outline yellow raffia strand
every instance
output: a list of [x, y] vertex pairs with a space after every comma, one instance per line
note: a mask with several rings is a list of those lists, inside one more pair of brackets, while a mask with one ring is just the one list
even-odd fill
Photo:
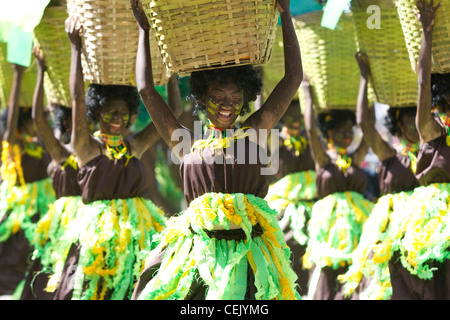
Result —
[[93, 247], [92, 252], [97, 255], [97, 256], [92, 265], [88, 267], [83, 267], [83, 272], [87, 275], [91, 275], [95, 274], [100, 276], [101, 277], [108, 275], [114, 276], [115, 275], [118, 268], [118, 264], [112, 269], [104, 269], [104, 253], [106, 252], [106, 248], [102, 247], [99, 243], [95, 243], [97, 244]]
[[43, 246], [48, 239], [48, 236], [51, 224], [55, 211], [55, 207], [53, 203], [49, 205], [49, 209], [46, 215], [41, 219], [40, 220], [37, 225], [36, 234], [35, 240], [37, 241], [38, 235], [43, 234], [43, 238], [40, 241], [40, 245]]
[[21, 226], [20, 222], [16, 220], [16, 221], [13, 222], [13, 224], [11, 232], [14, 234], [18, 232], [21, 228]]
[[336, 165], [341, 169], [343, 173], [345, 173], [347, 169], [351, 166], [352, 160], [351, 158], [348, 158], [348, 160], [344, 159], [340, 153], [338, 156], [338, 159], [336, 161]]
[[[283, 299], [294, 300], [296, 299], [294, 293], [292, 289], [289, 281], [284, 274], [283, 269], [276, 254], [275, 253], [271, 244], [267, 239], [263, 237], [263, 240], [269, 250], [270, 255], [273, 262], [279, 274], [279, 280], [280, 284], [281, 292]], [[266, 254], [264, 250], [263, 251], [263, 252], [266, 257]]]
[[[121, 252], [126, 250], [127, 249], [127, 245], [131, 242], [131, 233], [129, 229], [124, 226], [117, 225], [120, 231], [117, 241], [118, 239], [118, 246], [116, 247], [116, 251]], [[121, 199], [123, 208], [123, 213], [122, 211], [124, 223], [127, 224], [128, 222], [128, 218], [129, 212], [127, 204], [125, 199]]]
[[65, 167], [68, 166], [69, 166], [76, 170], [78, 169], [78, 163], [76, 155], [73, 154], [69, 156], [61, 167], [61, 170], [65, 170]]
[[248, 218], [249, 218], [251, 225], [253, 226], [255, 225], [257, 221], [257, 217], [256, 217], [254, 208], [251, 205], [245, 196], [244, 197], [244, 201]]
[[[233, 142], [239, 139], [245, 138], [250, 135], [244, 131], [250, 128], [248, 127], [244, 127], [239, 129], [231, 131], [232, 136], [228, 137], [218, 137], [220, 138], [213, 137], [214, 133], [214, 130], [211, 130], [210, 135], [207, 139], [200, 139], [194, 142], [191, 148], [191, 152], [209, 147], [215, 150], [228, 148], [231, 144]], [[199, 153], [199, 157], [202, 158]]]
[[11, 146], [6, 140], [2, 140], [2, 154], [1, 158], [2, 162], [1, 169], [1, 175], [3, 180], [8, 182], [9, 187], [13, 187], [17, 182], [18, 177], [21, 186], [25, 186], [25, 182], [22, 169], [21, 162], [21, 151], [19, 145], [16, 144]]
[[225, 205], [222, 201], [222, 199], [218, 199], [219, 208], [224, 212], [225, 216], [228, 220], [236, 225], [241, 225], [242, 221], [242, 217], [235, 213], [233, 201], [232, 197], [228, 194], [226, 194], [225, 197]]
[[392, 253], [392, 240], [388, 240], [390, 241], [385, 242], [375, 245], [375, 246], [373, 250], [373, 260], [375, 264], [380, 264], [386, 262], [391, 259]]
[[256, 217], [258, 222], [261, 226], [264, 231], [263, 236], [264, 236], [271, 240], [276, 247], [282, 247], [278, 242], [274, 233], [275, 233], [276, 229], [272, 227], [269, 223], [259, 212], [255, 212]]

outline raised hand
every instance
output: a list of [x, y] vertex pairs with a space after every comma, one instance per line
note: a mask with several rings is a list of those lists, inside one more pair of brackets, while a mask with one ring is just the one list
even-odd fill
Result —
[[431, 0], [429, 4], [427, 4], [426, 0], [419, 0], [416, 5], [418, 10], [419, 11], [415, 10], [414, 11], [418, 20], [422, 23], [423, 29], [429, 32], [433, 29], [435, 22], [434, 20], [436, 11], [440, 7], [441, 3], [440, 3], [435, 6], [433, 6], [433, 4], [434, 0]]
[[81, 46], [81, 35], [82, 27], [80, 17], [76, 15], [71, 15], [66, 19], [65, 24], [65, 30], [67, 34], [72, 45], [79, 46]]
[[365, 78], [366, 80], [369, 76], [370, 74], [370, 68], [369, 59], [367, 55], [363, 52], [360, 51], [355, 54], [355, 58], [357, 61], [360, 71], [361, 76]]
[[44, 54], [40, 47], [36, 44], [34, 44], [33, 47], [32, 52], [34, 56], [40, 70], [45, 71], [47, 67], [46, 68], [46, 63]]
[[133, 11], [133, 13], [138, 24], [141, 29], [145, 30], [150, 30], [150, 25], [142, 6], [142, 4], [140, 0], [130, 0], [130, 4]]

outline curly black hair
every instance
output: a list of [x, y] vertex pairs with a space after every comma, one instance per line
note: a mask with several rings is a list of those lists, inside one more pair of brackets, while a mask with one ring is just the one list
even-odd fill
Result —
[[261, 92], [262, 82], [260, 73], [251, 66], [249, 64], [244, 66], [240, 66], [207, 70], [192, 72], [190, 78], [190, 93], [187, 98], [190, 101], [194, 101], [194, 115], [207, 112], [205, 106], [200, 103], [200, 100], [205, 93], [210, 84], [217, 80], [222, 84], [226, 84], [230, 79], [236, 84], [239, 89], [243, 89], [244, 103], [240, 115], [242, 116], [250, 112], [249, 102], [256, 100], [257, 96]]
[[[21, 129], [27, 121], [32, 121], [32, 108], [30, 107], [20, 107], [18, 123], [18, 130], [21, 131]], [[8, 118], [8, 108], [5, 108], [0, 115], [0, 129], [3, 134], [6, 131]]]
[[319, 128], [322, 134], [326, 139], [330, 138], [328, 135], [328, 130], [332, 130], [338, 128], [350, 119], [355, 126], [356, 124], [356, 117], [354, 112], [350, 110], [346, 109], [332, 109], [327, 111], [319, 113], [317, 117], [318, 123]]
[[416, 105], [409, 107], [390, 107], [387, 112], [385, 119], [385, 125], [391, 135], [398, 136], [398, 138], [401, 134], [401, 131], [398, 125], [398, 122], [400, 122], [404, 116], [408, 114], [414, 117], [415, 117], [417, 109]]
[[[99, 122], [95, 115], [96, 111], [112, 100], [122, 100], [126, 102], [129, 109], [129, 113], [130, 117], [138, 112], [138, 108], [140, 103], [140, 97], [137, 90], [136, 86], [120, 85], [112, 85], [94, 84], [90, 84], [87, 90], [86, 97], [86, 111], [88, 119], [95, 123]], [[130, 124], [128, 122], [128, 127]]]
[[440, 112], [445, 112], [450, 109], [450, 103], [449, 105], [450, 97], [450, 73], [442, 74], [435, 73], [431, 75], [431, 83], [432, 103], [432, 107], [438, 107]]

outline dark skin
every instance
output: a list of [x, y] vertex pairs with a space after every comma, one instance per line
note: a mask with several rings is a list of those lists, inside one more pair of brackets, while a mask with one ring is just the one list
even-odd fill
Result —
[[[375, 127], [373, 111], [372, 107], [369, 111], [367, 93], [367, 87], [370, 75], [370, 65], [368, 56], [364, 53], [358, 51], [355, 56], [360, 70], [360, 85], [357, 104], [357, 110], [356, 114], [357, 122], [363, 133], [364, 139], [372, 149], [381, 162], [396, 155], [396, 150], [388, 142], [383, 139]], [[402, 138], [409, 142], [414, 143], [419, 142], [419, 136], [415, 124], [415, 118], [408, 115], [404, 115], [401, 120], [397, 123], [400, 129]]]
[[[326, 151], [327, 151], [323, 145], [315, 119], [315, 113], [313, 108], [311, 88], [308, 78], [305, 75], [302, 85], [305, 95], [306, 102], [304, 115], [304, 119], [306, 132], [310, 145], [315, 164], [316, 170], [327, 166], [332, 160]], [[353, 138], [353, 132], [352, 130], [353, 124], [350, 120], [341, 128], [337, 128], [334, 130], [329, 130], [328, 135], [332, 138], [334, 143], [337, 147], [346, 148], [350, 145]], [[369, 147], [366, 141], [363, 139], [357, 149], [352, 156], [352, 164], [360, 167], [364, 160]]]
[[[442, 125], [435, 120], [431, 112], [431, 102], [432, 98], [431, 89], [431, 70], [432, 36], [434, 25], [434, 20], [435, 14], [440, 6], [440, 2], [435, 7], [432, 0], [427, 5], [427, 1], [419, 1], [416, 3], [418, 11], [415, 12], [418, 20], [421, 22], [423, 28], [422, 33], [422, 40], [417, 69], [418, 79], [418, 108], [416, 116], [416, 125], [418, 129], [421, 143], [425, 143], [433, 140], [442, 135]], [[447, 115], [450, 116], [450, 111], [447, 110]]]
[[[280, 12], [283, 33], [285, 65], [285, 74], [261, 108], [248, 117], [242, 126], [254, 128], [258, 134], [258, 129], [272, 129], [286, 111], [302, 80], [302, 66], [299, 46], [291, 18], [289, 6], [290, 0], [281, 0], [277, 2], [277, 7]], [[139, 40], [136, 65], [136, 80], [138, 89], [142, 99], [158, 130], [169, 147], [172, 149], [180, 142], [171, 140], [172, 133], [178, 129], [189, 130], [181, 125], [169, 110], [167, 105], [156, 90], [154, 86], [154, 82], [151, 71], [152, 65], [150, 54], [149, 32], [150, 27], [139, 0], [130, 1], [139, 29]], [[222, 113], [222, 117], [213, 117], [211, 112], [207, 113], [209, 120], [217, 127], [226, 129], [232, 126], [237, 117], [235, 113], [239, 107], [243, 94], [243, 90], [238, 90], [234, 83], [223, 85], [213, 82], [207, 89], [201, 100], [208, 110], [210, 100], [219, 108], [215, 114]]]
[[[72, 98], [72, 145], [77, 156], [79, 165], [82, 166], [99, 155], [101, 155], [100, 148], [106, 153], [106, 147], [104, 143], [92, 136], [89, 126], [86, 120], [86, 105], [81, 60], [81, 50], [82, 46], [80, 33], [81, 29], [80, 21], [78, 16], [70, 16], [66, 21], [66, 32], [71, 43], [71, 58], [70, 87]], [[157, 141], [160, 136], [153, 122], [139, 132], [133, 134], [127, 135], [128, 129], [123, 114], [125, 114], [124, 110], [129, 108], [124, 100], [113, 100], [99, 109], [96, 115], [100, 125], [100, 129], [101, 133], [114, 134], [121, 134], [127, 142], [136, 158], [140, 159], [147, 149]], [[178, 85], [172, 85], [168, 92], [170, 97], [168, 112], [174, 119], [181, 114], [181, 100]], [[111, 114], [105, 119], [107, 113]]]
[[7, 126], [3, 136], [3, 139], [12, 145], [17, 143], [17, 133], [19, 117], [19, 100], [22, 82], [24, 72], [26, 68], [20, 65], [16, 64], [11, 64], [14, 71], [13, 82], [9, 99], [8, 106], [8, 111]]
[[33, 51], [38, 68], [36, 85], [33, 98], [32, 115], [34, 122], [36, 126], [39, 138], [43, 141], [45, 148], [49, 153], [53, 161], [57, 163], [62, 163], [72, 154], [71, 145], [65, 145], [55, 137], [54, 133], [44, 114], [43, 98], [44, 94], [43, 85], [44, 79], [44, 75], [46, 68], [45, 59], [43, 54], [39, 47], [34, 46]]

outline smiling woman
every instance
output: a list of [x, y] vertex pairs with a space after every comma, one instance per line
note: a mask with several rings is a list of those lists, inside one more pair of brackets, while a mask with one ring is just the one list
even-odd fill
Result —
[[[143, 265], [143, 253], [150, 250], [151, 236], [161, 231], [165, 224], [165, 215], [151, 200], [150, 188], [145, 169], [141, 156], [160, 137], [152, 123], [137, 133], [130, 134], [129, 128], [135, 118], [140, 101], [136, 88], [132, 86], [91, 84], [88, 89], [85, 100], [82, 74], [80, 25], [77, 16], [70, 16], [66, 21], [66, 31], [71, 42], [71, 87], [73, 115], [72, 136], [73, 146], [80, 167], [78, 179], [82, 192], [83, 209], [79, 212], [79, 216], [72, 225], [70, 232], [77, 235], [79, 240], [70, 248], [54, 299], [126, 299], [130, 297], [135, 282]], [[177, 106], [174, 114], [179, 115], [181, 108], [178, 83], [170, 88]], [[92, 134], [86, 118], [99, 123], [100, 130]], [[77, 281], [73, 282], [71, 278], [75, 269]]]
[[[245, 120], [241, 128], [235, 128], [236, 119], [250, 111], [249, 102], [255, 100], [261, 88], [261, 79], [252, 65], [213, 69], [192, 72], [190, 82], [191, 93], [190, 98], [195, 104], [196, 112], [205, 112], [207, 120], [205, 130], [210, 133], [209, 140], [197, 139], [190, 152], [183, 157], [180, 169], [184, 185], [184, 194], [189, 205], [187, 209], [169, 220], [166, 228], [158, 237], [158, 245], [147, 257], [146, 268], [142, 274], [133, 294], [135, 299], [229, 299], [233, 300], [250, 299], [299, 299], [295, 283], [296, 277], [289, 260], [290, 252], [285, 243], [282, 232], [276, 220], [277, 211], [270, 208], [263, 198], [267, 194], [268, 184], [267, 177], [260, 173], [264, 163], [250, 161], [250, 151], [263, 152], [263, 142], [258, 146], [248, 138], [250, 129], [260, 137], [275, 125], [287, 109], [298, 88], [302, 78], [302, 67], [299, 47], [291, 19], [288, 0], [278, 0], [277, 4], [281, 17], [284, 44], [285, 74], [262, 106]], [[178, 143], [172, 139], [172, 134], [179, 130], [186, 130], [193, 140], [197, 137], [175, 119], [155, 89], [151, 71], [152, 64], [148, 38], [150, 26], [139, 0], [131, 0], [132, 6], [139, 28], [139, 39], [136, 68], [136, 82], [142, 99], [159, 132], [170, 148], [174, 150]], [[238, 154], [229, 155], [227, 148], [244, 151], [245, 157], [241, 162]], [[237, 148], [242, 143], [243, 149]]]

